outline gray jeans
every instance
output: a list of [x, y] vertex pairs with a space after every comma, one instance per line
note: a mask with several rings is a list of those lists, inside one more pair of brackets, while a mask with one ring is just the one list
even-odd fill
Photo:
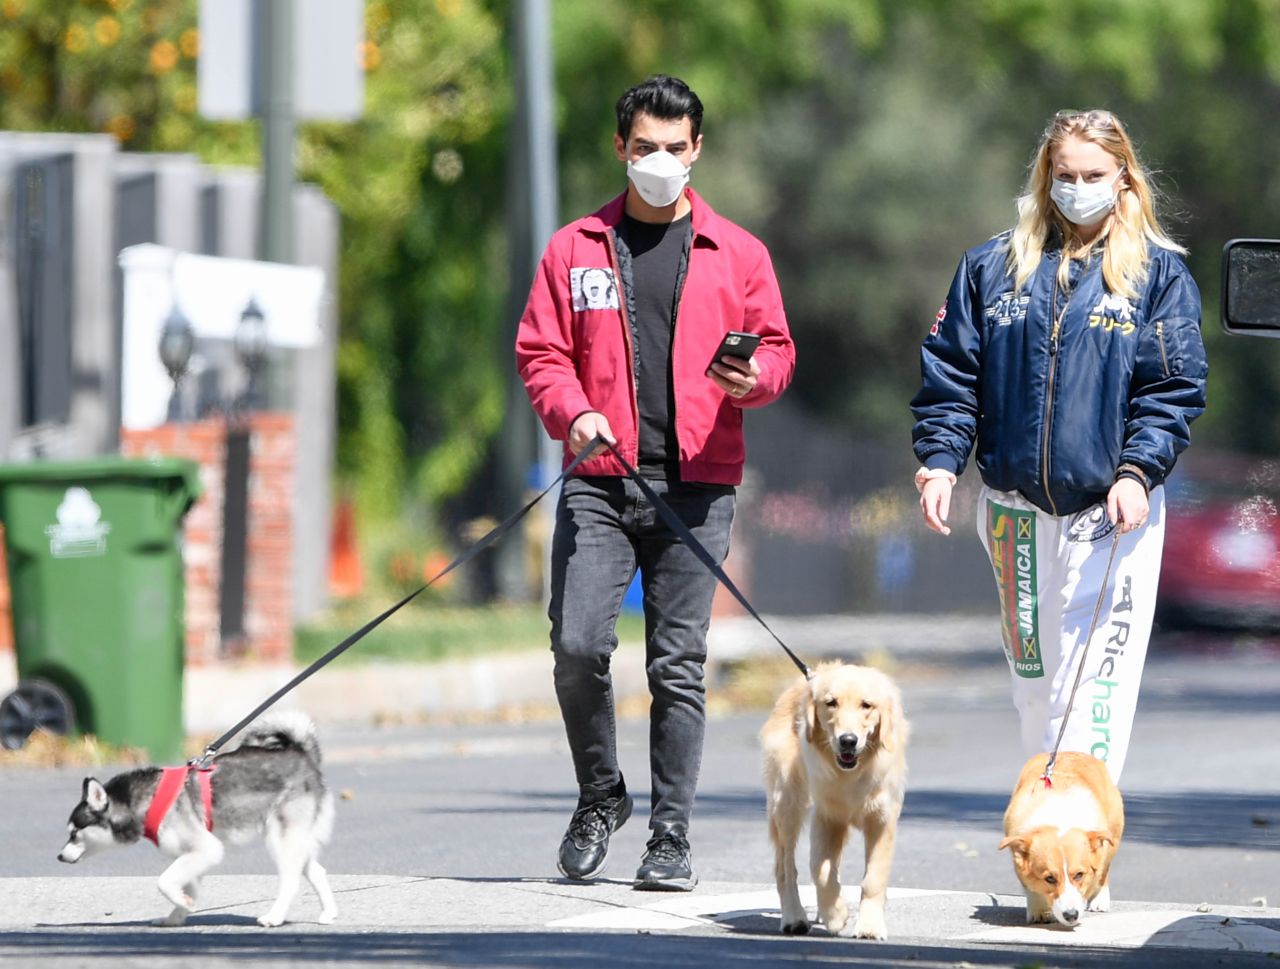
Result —
[[[617, 644], [616, 623], [626, 589], [639, 568], [644, 596], [647, 677], [652, 700], [650, 713], [651, 828], [658, 833], [687, 831], [701, 762], [705, 724], [704, 662], [712, 599], [718, 580], [663, 522], [636, 484], [627, 478], [570, 478], [561, 493], [552, 550], [550, 616], [555, 685], [582, 799], [595, 800], [623, 780], [617, 759], [614, 701], [609, 664]], [[720, 563], [727, 556], [735, 499], [733, 487], [651, 481], [652, 486]]]

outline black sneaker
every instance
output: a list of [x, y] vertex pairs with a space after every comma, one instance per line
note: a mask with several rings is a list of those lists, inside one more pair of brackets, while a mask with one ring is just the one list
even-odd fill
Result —
[[632, 813], [633, 799], [626, 792], [581, 806], [575, 812], [560, 846], [558, 868], [568, 878], [580, 880], [592, 879], [601, 874], [606, 867], [610, 835], [624, 824]]
[[661, 891], [691, 891], [696, 885], [698, 879], [691, 866], [690, 846], [686, 838], [679, 834], [667, 833], [653, 837], [647, 844], [646, 851], [636, 875], [634, 888], [638, 890]]

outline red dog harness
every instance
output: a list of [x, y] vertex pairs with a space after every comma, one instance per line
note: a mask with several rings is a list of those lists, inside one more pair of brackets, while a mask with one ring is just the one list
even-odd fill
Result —
[[158, 829], [179, 796], [191, 772], [195, 771], [200, 791], [205, 824], [209, 831], [213, 831], [211, 776], [217, 765], [199, 768], [188, 766], [163, 768], [161, 778], [155, 795], [148, 809], [144, 823], [144, 836], [158, 845]]

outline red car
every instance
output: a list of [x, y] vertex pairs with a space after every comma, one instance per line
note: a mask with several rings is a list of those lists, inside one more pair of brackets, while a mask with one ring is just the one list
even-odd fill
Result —
[[1163, 626], [1201, 626], [1263, 630], [1280, 629], [1280, 487], [1280, 462], [1231, 454], [1195, 452], [1194, 448], [1181, 458], [1166, 487], [1167, 522], [1156, 618]]

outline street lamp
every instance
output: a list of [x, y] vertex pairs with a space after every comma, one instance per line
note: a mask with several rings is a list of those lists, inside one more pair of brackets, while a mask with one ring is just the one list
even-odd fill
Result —
[[191, 323], [175, 302], [163, 324], [158, 347], [160, 358], [173, 383], [173, 390], [169, 404], [167, 419], [172, 422], [181, 419], [180, 383], [187, 370], [194, 343], [194, 331]]
[[249, 378], [245, 399], [247, 409], [251, 411], [258, 407], [258, 382], [259, 374], [266, 361], [268, 349], [267, 328], [265, 318], [254, 297], [250, 296], [249, 301], [242, 313], [239, 324], [234, 334], [234, 345], [236, 353]]

